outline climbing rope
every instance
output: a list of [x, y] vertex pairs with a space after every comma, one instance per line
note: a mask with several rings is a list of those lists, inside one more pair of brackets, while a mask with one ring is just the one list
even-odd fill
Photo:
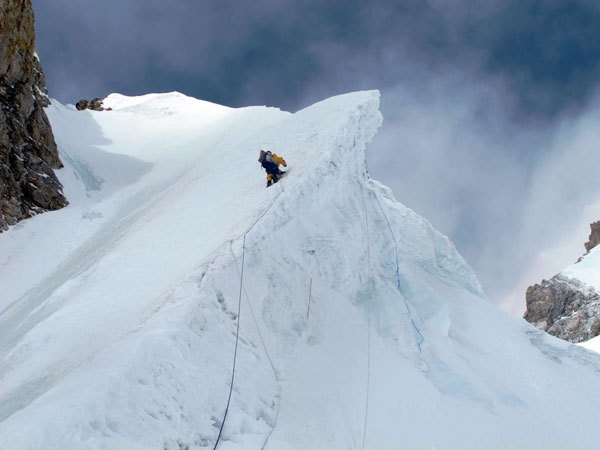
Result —
[[316, 251], [312, 249], [307, 251], [310, 255], [309, 260], [309, 267], [310, 275], [309, 290], [307, 308], [307, 314], [306, 318], [308, 321], [309, 317], [310, 309], [312, 294], [312, 284], [313, 280], [312, 269], [312, 258], [315, 252]]
[[[368, 331], [367, 354], [367, 371], [366, 392], [365, 409], [363, 429], [362, 448], [364, 450], [366, 441], [369, 405], [370, 380], [371, 364], [371, 344], [372, 300], [370, 294], [368, 297]], [[370, 240], [368, 222], [368, 218], [364, 188], [364, 181], [366, 181], [366, 172], [365, 174], [365, 178], [361, 184], [360, 182], [361, 187], [362, 201], [365, 223], [365, 232], [367, 248], [367, 256], [368, 278], [370, 284], [372, 281], [371, 253], [370, 244]]]
[[[279, 376], [266, 345], [259, 325], [247, 292], [245, 287], [243, 287], [244, 296], [254, 322], [262, 345], [274, 375], [278, 388], [278, 395], [279, 401], [277, 405], [277, 409], [274, 422], [260, 450], [264, 450], [277, 423], [280, 409], [281, 399], [281, 386]], [[232, 246], [233, 240], [230, 243], [230, 250], [235, 260], [236, 258]], [[236, 267], [241, 278], [241, 272], [236, 260]]]
[[243, 284], [244, 259], [245, 257], [245, 244], [246, 234], [244, 234], [243, 238], [241, 270], [240, 279], [240, 284], [238, 302], [236, 333], [235, 345], [231, 380], [227, 403], [224, 415], [213, 450], [217, 450], [216, 449], [220, 440], [223, 429], [228, 412], [232, 395], [234, 381], [236, 368], [237, 354], [239, 339], [240, 319], [241, 303]]
[[[214, 445], [213, 450], [216, 450], [219, 443], [228, 413], [232, 395], [235, 377], [239, 338], [241, 303], [243, 289], [243, 280], [245, 256], [246, 238], [247, 235], [254, 227], [266, 214], [271, 208], [283, 190], [283, 189], [271, 200], [269, 204], [258, 216], [252, 224], [242, 235], [242, 257], [240, 273], [240, 283], [238, 301], [238, 306], [236, 322], [236, 335], [233, 359], [232, 372], [228, 398], [223, 418], [220, 427], [218, 435]], [[263, 448], [266, 444], [266, 440]]]
[[[389, 221], [387, 216], [383, 210], [383, 208], [376, 193], [373, 192], [374, 196], [377, 201], [388, 226], [393, 237], [396, 249], [397, 279], [398, 284], [398, 288], [402, 293], [400, 286], [400, 275], [398, 261], [398, 240], [402, 245], [406, 252], [412, 256], [414, 260], [416, 265], [420, 267], [424, 272], [433, 273], [426, 266], [419, 262], [419, 258], [411, 249], [401, 237], [396, 238]], [[441, 274], [437, 271], [434, 275], [442, 282], [450, 286], [456, 286], [456, 283], [449, 279], [447, 275]]]
[[385, 219], [394, 242], [396, 262], [396, 268], [397, 288], [400, 293], [404, 299], [404, 303], [408, 317], [415, 333], [418, 337], [417, 341], [417, 345], [420, 353], [422, 353], [422, 345], [424, 341], [424, 337], [417, 327], [415, 322], [412, 316], [408, 303], [402, 291], [400, 280], [399, 255], [398, 247], [398, 243], [394, 232], [388, 217], [384, 210], [376, 192], [373, 190], [373, 194], [378, 204], [382, 214]]

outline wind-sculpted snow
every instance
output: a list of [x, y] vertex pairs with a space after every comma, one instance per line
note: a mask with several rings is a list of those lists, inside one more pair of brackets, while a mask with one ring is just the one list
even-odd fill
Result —
[[[59, 175], [72, 204], [62, 211], [37, 217], [0, 236], [0, 284], [5, 289], [0, 307], [0, 443], [10, 449], [198, 449], [216, 446], [220, 449], [560, 449], [592, 449], [600, 437], [595, 420], [600, 397], [600, 365], [597, 355], [541, 335], [522, 320], [502, 314], [486, 300], [471, 269], [450, 242], [421, 217], [395, 200], [388, 189], [369, 177], [365, 162], [366, 146], [381, 124], [378, 93], [370, 90], [331, 98], [293, 114], [266, 107], [231, 109], [171, 93], [130, 98], [111, 94], [104, 103], [114, 111], [80, 112], [57, 104], [48, 111], [67, 167]], [[286, 157], [289, 174], [268, 190], [256, 158], [263, 147]]]

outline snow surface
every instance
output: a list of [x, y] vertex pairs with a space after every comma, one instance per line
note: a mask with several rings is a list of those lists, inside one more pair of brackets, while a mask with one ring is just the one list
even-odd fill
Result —
[[577, 344], [583, 347], [594, 351], [600, 353], [600, 336], [591, 339], [585, 342]]
[[579, 280], [588, 286], [593, 288], [600, 293], [600, 247], [591, 248], [590, 252], [583, 257], [576, 263], [568, 267], [561, 272], [562, 275], [569, 278], [574, 278]]
[[[394, 200], [390, 191], [367, 175], [364, 150], [381, 123], [378, 91], [336, 96], [293, 114], [266, 107], [231, 109], [172, 93], [129, 98], [112, 94], [104, 103], [114, 111], [77, 111], [54, 101], [48, 112], [65, 166], [58, 173], [71, 204], [63, 210], [34, 217], [0, 235], [0, 447], [14, 449], [213, 449], [225, 416], [218, 449], [594, 449], [600, 440], [597, 416], [600, 403], [600, 356], [551, 337], [490, 305], [471, 270], [449, 240], [434, 230], [427, 221]], [[285, 156], [291, 173], [269, 190], [256, 158], [261, 147]], [[230, 408], [225, 415], [235, 362]]]

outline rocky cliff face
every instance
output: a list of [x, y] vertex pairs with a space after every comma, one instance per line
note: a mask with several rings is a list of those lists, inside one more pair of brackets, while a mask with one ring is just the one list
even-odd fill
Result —
[[[593, 288], [576, 279], [567, 277], [560, 274], [528, 288], [526, 294], [526, 302], [527, 308], [524, 318], [537, 327], [557, 337], [575, 343], [586, 341], [600, 334], [600, 294]], [[585, 243], [585, 247], [588, 252], [600, 242], [600, 222], [596, 222], [591, 225], [589, 241]]]
[[600, 334], [600, 295], [592, 288], [586, 286], [578, 280], [565, 277], [561, 275], [557, 275], [548, 280], [544, 280], [539, 284], [529, 287], [526, 294], [527, 308], [524, 318], [537, 327], [559, 338], [575, 343], [586, 341]]
[[588, 242], [587, 241], [584, 245], [588, 254], [590, 250], [595, 247], [600, 243], [600, 221], [598, 221], [591, 224], [590, 225], [591, 231]]
[[44, 211], [58, 209], [68, 204], [62, 193], [62, 187], [53, 169], [62, 167], [50, 125], [43, 108], [49, 104], [46, 92], [44, 75], [35, 49], [34, 16], [30, 0], [2, 0], [0, 10], [0, 232], [21, 220]]

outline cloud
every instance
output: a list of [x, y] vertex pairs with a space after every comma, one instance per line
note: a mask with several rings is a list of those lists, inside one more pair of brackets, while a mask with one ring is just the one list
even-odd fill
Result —
[[491, 300], [516, 313], [523, 313], [526, 287], [555, 274], [582, 254], [589, 222], [600, 219], [595, 205], [600, 191], [600, 182], [595, 174], [600, 166], [598, 121], [600, 101], [590, 101], [590, 107], [574, 115], [566, 114], [554, 121], [516, 123], [511, 116], [514, 103], [513, 93], [496, 78], [487, 79], [480, 73], [458, 71], [452, 74], [435, 75], [423, 73], [420, 82], [382, 91], [384, 125], [367, 155], [371, 175], [392, 187], [398, 199], [430, 220], [435, 227], [450, 237], [474, 268]]
[[[117, 1], [71, 0], [33, 1], [37, 18], [38, 44], [52, 94], [62, 100], [73, 90], [72, 84], [83, 87], [79, 96], [93, 94], [83, 91], [87, 79], [91, 80], [89, 90], [97, 88], [96, 78], [105, 81], [99, 95], [118, 90], [125, 94], [174, 89], [209, 100], [238, 105], [246, 102], [275, 104], [289, 109], [298, 108], [310, 92], [352, 90], [370, 86], [386, 88], [402, 82], [412, 67], [418, 66], [425, 70], [443, 72], [475, 64], [484, 76], [499, 76], [508, 80], [516, 101], [513, 113], [520, 120], [528, 115], [552, 117], [567, 108], [581, 107], [600, 73], [599, 7], [583, 0], [532, 1], [525, 4], [517, 0], [502, 2], [418, 0], [375, 0], [367, 4], [356, 0], [322, 2], [315, 0], [258, 0], [254, 2], [213, 2], [145, 0]], [[68, 76], [55, 77], [62, 67]]]
[[[258, 1], [251, 4], [235, 2], [204, 2], [184, 1], [172, 3], [154, 0], [124, 2], [108, 1], [100, 3], [91, 0], [42, 2], [33, 0], [37, 19], [38, 44], [52, 94], [61, 100], [72, 91], [71, 80], [83, 80], [78, 85], [85, 86], [86, 81], [100, 74], [105, 83], [100, 96], [118, 89], [125, 94], [167, 90], [187, 90], [187, 94], [222, 103], [240, 105], [245, 101], [266, 98], [272, 103], [279, 101], [285, 106], [292, 105], [305, 84], [310, 84], [323, 69], [312, 64], [308, 44], [326, 34], [335, 34], [346, 26], [327, 26], [326, 13], [333, 7], [319, 6], [313, 11], [318, 2]], [[60, 71], [62, 78], [54, 77]]]
[[493, 301], [509, 303], [510, 292], [526, 277], [556, 266], [551, 247], [566, 235], [580, 246], [579, 235], [594, 208], [588, 206], [598, 191], [592, 168], [597, 167], [594, 98], [600, 76], [600, 7], [585, 0], [480, 1], [470, 0], [376, 0], [372, 1], [258, 0], [251, 2], [216, 1], [112, 0], [33, 0], [39, 49], [51, 96], [69, 102], [116, 92], [129, 95], [176, 90], [192, 96], [232, 106], [269, 104], [293, 111], [331, 95], [355, 90], [379, 88], [382, 92], [383, 127], [367, 155], [371, 174], [392, 187], [398, 199], [428, 218], [437, 228], [451, 237], [476, 270]]

